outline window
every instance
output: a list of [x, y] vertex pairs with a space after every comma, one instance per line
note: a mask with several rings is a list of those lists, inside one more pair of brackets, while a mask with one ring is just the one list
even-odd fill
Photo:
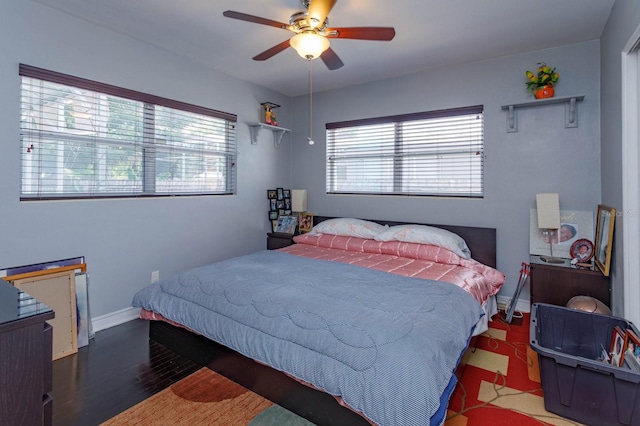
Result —
[[21, 200], [221, 194], [234, 194], [236, 189], [236, 158], [235, 115], [217, 111], [20, 64], [21, 86]]
[[327, 124], [327, 193], [415, 195], [483, 197], [483, 161], [484, 155], [483, 106], [461, 108]]

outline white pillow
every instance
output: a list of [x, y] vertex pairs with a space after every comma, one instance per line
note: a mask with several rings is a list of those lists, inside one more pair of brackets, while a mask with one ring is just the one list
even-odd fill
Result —
[[385, 231], [388, 227], [374, 222], [352, 218], [333, 218], [321, 222], [312, 228], [309, 234], [312, 235], [327, 234], [345, 236], [356, 237], [368, 239], [372, 239], [381, 232]]
[[399, 225], [390, 227], [388, 230], [375, 236], [374, 239], [378, 241], [398, 241], [425, 244], [429, 244], [439, 246], [449, 250], [461, 257], [468, 260], [471, 256], [471, 253], [465, 241], [461, 237], [454, 233], [440, 228], [423, 225], [409, 224], [407, 225]]

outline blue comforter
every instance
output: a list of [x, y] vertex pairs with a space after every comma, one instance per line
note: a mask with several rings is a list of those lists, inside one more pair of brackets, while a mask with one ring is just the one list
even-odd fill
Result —
[[447, 386], [461, 354], [466, 347], [474, 326], [482, 314], [479, 304], [461, 288], [447, 283], [405, 277], [345, 264], [304, 258], [275, 251], [261, 251], [188, 271], [141, 290], [133, 298], [133, 306], [157, 312], [249, 357], [310, 383], [330, 394], [342, 397], [348, 405], [376, 423], [383, 425], [426, 425], [439, 407], [441, 395]]

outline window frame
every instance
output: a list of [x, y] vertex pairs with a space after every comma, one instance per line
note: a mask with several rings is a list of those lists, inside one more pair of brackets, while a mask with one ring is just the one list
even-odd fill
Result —
[[[237, 120], [237, 115], [204, 107], [91, 80], [23, 64], [19, 64], [19, 74], [20, 78], [26, 77], [66, 86], [95, 92], [99, 94], [117, 97], [137, 102], [143, 103], [144, 116], [142, 137], [143, 143], [142, 165], [144, 170], [142, 174], [142, 192], [125, 192], [121, 193], [113, 192], [84, 192], [77, 195], [71, 195], [67, 192], [56, 195], [50, 192], [32, 195], [23, 191], [23, 181], [25, 177], [23, 167], [23, 161], [21, 156], [20, 189], [20, 201], [94, 199], [168, 197], [218, 195], [234, 195], [237, 191], [236, 163], [237, 159], [237, 143], [235, 131]], [[149, 174], [155, 170], [155, 151], [153, 147], [156, 143], [152, 134], [154, 115], [149, 122], [148, 112], [150, 107], [154, 109], [158, 107], [220, 119], [226, 121], [225, 143], [228, 149], [224, 151], [227, 162], [227, 170], [224, 176], [226, 190], [219, 192], [202, 191], [198, 192], [155, 192], [156, 176], [149, 180]], [[22, 122], [20, 128], [20, 146], [24, 134], [32, 131], [23, 129]], [[24, 93], [21, 87], [21, 99]], [[211, 153], [215, 151], [203, 151]], [[181, 151], [180, 147], [175, 150]]]
[[[355, 195], [375, 195], [461, 198], [467, 198], [480, 199], [484, 198], [484, 152], [485, 148], [484, 133], [484, 105], [479, 105], [472, 106], [412, 113], [389, 116], [384, 116], [329, 123], [326, 124], [326, 194]], [[464, 115], [480, 115], [482, 120], [480, 134], [480, 149], [470, 151], [469, 155], [478, 155], [480, 160], [479, 183], [479, 191], [471, 191], [464, 193], [415, 191], [402, 191], [404, 169], [400, 163], [413, 156], [403, 151], [403, 137], [402, 126], [415, 121], [442, 118], [451, 118]], [[338, 177], [337, 165], [334, 158], [335, 147], [333, 141], [336, 130], [372, 126], [376, 125], [392, 125], [394, 130], [387, 133], [393, 134], [393, 154], [386, 153], [386, 157], [393, 157], [391, 166], [392, 174], [387, 183], [392, 187], [393, 191], [372, 191], [338, 190], [333, 189], [340, 183], [335, 181]], [[379, 146], [380, 152], [384, 151], [382, 137]], [[469, 178], [473, 176], [470, 165], [469, 172]], [[355, 154], [352, 158], [359, 158]], [[346, 155], [342, 158], [351, 158]]]

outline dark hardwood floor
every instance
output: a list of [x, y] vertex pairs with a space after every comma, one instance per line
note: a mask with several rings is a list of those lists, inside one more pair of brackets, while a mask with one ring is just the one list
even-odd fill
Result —
[[149, 323], [143, 320], [135, 320], [96, 333], [89, 345], [79, 349], [77, 354], [67, 356], [53, 362], [53, 424], [57, 426], [70, 425], [79, 425], [86, 426], [99, 424], [187, 376], [202, 367], [159, 344], [148, 340]]

